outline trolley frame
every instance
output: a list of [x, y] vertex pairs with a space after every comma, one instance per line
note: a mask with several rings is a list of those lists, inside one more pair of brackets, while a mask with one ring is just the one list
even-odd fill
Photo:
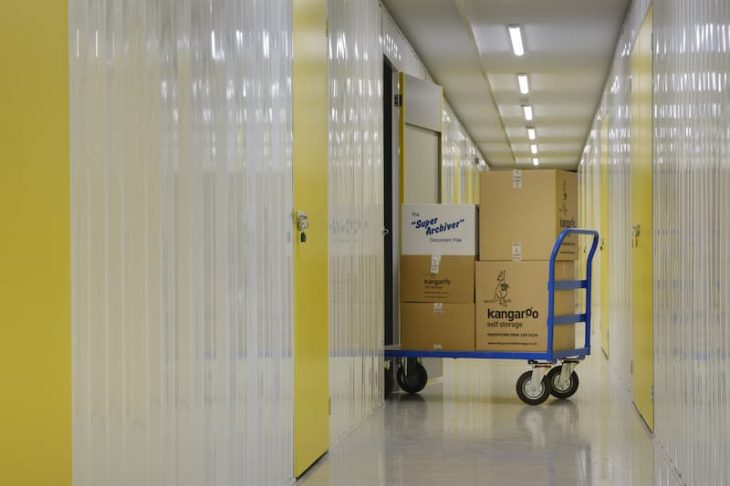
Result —
[[[384, 355], [386, 360], [397, 358], [445, 358], [525, 360], [531, 364], [542, 363], [549, 363], [553, 364], [560, 360], [581, 360], [591, 353], [591, 313], [592, 291], [592, 262], [598, 246], [599, 234], [596, 230], [574, 228], [568, 228], [561, 231], [557, 238], [552, 250], [549, 262], [549, 275], [547, 285], [548, 290], [547, 347], [546, 352], [514, 352], [480, 351], [411, 350], [404, 350], [397, 346], [385, 346]], [[588, 254], [585, 279], [579, 280], [555, 280], [555, 266], [558, 254], [567, 236], [572, 234], [592, 236], [592, 244]], [[553, 344], [554, 326], [567, 325], [577, 323], [585, 323], [585, 341], [583, 347], [570, 350], [553, 351]], [[573, 291], [585, 288], [586, 295], [584, 312], [580, 314], [554, 316], [555, 291]]]

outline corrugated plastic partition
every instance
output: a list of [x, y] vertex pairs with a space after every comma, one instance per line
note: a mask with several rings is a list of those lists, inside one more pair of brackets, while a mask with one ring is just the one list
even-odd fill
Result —
[[469, 138], [467, 133], [450, 107], [445, 103], [442, 118], [443, 129], [442, 142], [442, 201], [446, 203], [477, 203], [479, 196], [479, 170], [487, 167], [479, 163], [483, 160], [475, 145]]
[[73, 367], [74, 485], [280, 485], [292, 482], [291, 149], [291, 2], [280, 0], [198, 2], [193, 0], [71, 0], [69, 32], [72, 128]]
[[380, 41], [381, 13], [378, 3], [370, 0], [331, 0], [328, 5], [329, 47], [329, 87], [330, 109], [329, 134], [330, 266], [330, 345], [331, 441], [335, 441], [351, 430], [382, 402], [383, 392], [384, 297], [383, 216], [383, 150], [382, 87], [383, 65]]
[[[631, 89], [630, 80], [630, 56], [636, 35], [651, 3], [647, 0], [637, 0], [632, 3], [616, 46], [616, 51], [606, 87], [591, 132], [580, 169], [584, 174], [581, 179], [582, 191], [586, 196], [581, 202], [590, 206], [583, 210], [584, 217], [594, 218], [600, 209], [600, 191], [596, 191], [594, 179], [600, 176], [600, 150], [608, 150], [609, 230], [606, 245], [609, 250], [609, 307], [610, 361], [628, 390], [631, 386], [632, 331], [631, 322], [631, 280], [630, 165], [631, 161], [630, 102]], [[600, 131], [602, 120], [608, 117], [608, 147], [600, 147]]]
[[[587, 139], [578, 169], [579, 193], [579, 226], [585, 228], [600, 229], [600, 170], [601, 152], [606, 149], [601, 146], [600, 131], [594, 127], [600, 126], [601, 120], [606, 116], [603, 112], [603, 106], [600, 106], [593, 125]], [[604, 304], [600, 301], [603, 269], [598, 254], [593, 263], [593, 286], [592, 313], [592, 340], [594, 348], [598, 350], [600, 346], [600, 329], [609, 324], [603, 322], [600, 310]], [[585, 309], [585, 294], [581, 291], [577, 296], [576, 309]], [[584, 254], [589, 250], [590, 244], [589, 238], [583, 238], [579, 241], [580, 249]], [[585, 263], [578, 262], [580, 275], [585, 271]]]
[[654, 5], [655, 45], [655, 139], [654, 182], [655, 260], [655, 397], [656, 437], [676, 466], [684, 481], [691, 485], [730, 484], [730, 296], [730, 104], [728, 76], [730, 69], [730, 3], [723, 1], [697, 0], [660, 0]]

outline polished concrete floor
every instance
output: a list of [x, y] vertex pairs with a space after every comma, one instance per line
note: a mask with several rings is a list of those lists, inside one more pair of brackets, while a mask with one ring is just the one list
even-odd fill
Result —
[[444, 360], [443, 377], [435, 380], [417, 397], [397, 393], [350, 435], [339, 442], [300, 482], [307, 486], [330, 485], [513, 485], [679, 485], [661, 451], [657, 449], [648, 430], [636, 412], [629, 398], [601, 354], [591, 357], [576, 368], [581, 380], [580, 388], [572, 400], [560, 401], [551, 398], [540, 406], [525, 406], [516, 396], [514, 389], [516, 379], [527, 368], [525, 363], [490, 361]]

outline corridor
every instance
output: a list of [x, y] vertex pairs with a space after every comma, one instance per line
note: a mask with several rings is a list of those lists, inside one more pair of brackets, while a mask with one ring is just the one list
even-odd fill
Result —
[[[0, 486], [293, 486], [490, 485], [730, 486], [730, 0], [34, 0], [9, 3], [0, 19], [0, 94], [0, 325]], [[399, 390], [389, 391], [394, 361]]]

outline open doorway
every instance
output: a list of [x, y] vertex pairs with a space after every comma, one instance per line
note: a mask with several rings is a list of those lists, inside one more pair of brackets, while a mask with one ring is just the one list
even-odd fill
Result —
[[399, 249], [398, 242], [400, 197], [399, 184], [399, 164], [396, 159], [398, 155], [398, 122], [399, 113], [396, 101], [396, 95], [398, 91], [397, 71], [389, 60], [384, 57], [383, 62], [383, 130], [384, 150], [383, 154], [384, 194], [383, 208], [384, 212], [384, 339], [385, 345], [391, 345], [399, 342], [398, 330], [399, 302]]

